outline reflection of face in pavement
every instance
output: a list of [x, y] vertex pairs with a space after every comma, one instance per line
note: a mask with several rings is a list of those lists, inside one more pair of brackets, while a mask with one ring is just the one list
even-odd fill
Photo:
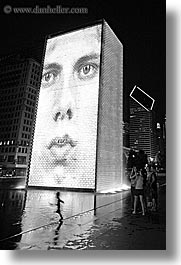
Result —
[[[100, 36], [98, 26], [97, 26], [73, 32], [57, 37], [48, 40], [44, 64], [37, 116], [30, 172], [30, 183], [37, 185], [71, 187], [85, 187], [84, 178], [88, 175], [90, 179], [89, 188], [94, 188], [93, 184], [95, 176], [96, 137], [97, 133], [97, 114], [100, 58]], [[36, 177], [36, 181], [32, 179]]]

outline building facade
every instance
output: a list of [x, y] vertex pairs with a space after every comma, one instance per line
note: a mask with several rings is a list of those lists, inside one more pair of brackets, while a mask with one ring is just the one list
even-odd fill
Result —
[[147, 155], [150, 160], [154, 159], [156, 154], [158, 151], [157, 139], [156, 130], [156, 123], [153, 110], [147, 110], [137, 102], [134, 99], [130, 98], [130, 148], [136, 149], [139, 150], [144, 150], [144, 151]]
[[32, 59], [25, 59], [18, 56], [10, 56], [0, 60], [0, 136], [0, 176], [3, 177], [16, 178], [20, 177], [25, 180], [29, 158], [32, 133], [35, 111], [38, 90], [40, 82], [40, 64]]

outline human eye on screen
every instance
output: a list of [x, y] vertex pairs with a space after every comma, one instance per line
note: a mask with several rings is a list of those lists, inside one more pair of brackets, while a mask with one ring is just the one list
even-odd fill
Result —
[[43, 73], [42, 78], [42, 83], [41, 81], [42, 86], [46, 88], [46, 87], [50, 87], [52, 85], [57, 81], [58, 77], [58, 72], [54, 70], [48, 70], [50, 71], [45, 71], [47, 72]]
[[91, 79], [96, 76], [97, 73], [99, 68], [97, 64], [95, 63], [87, 63], [85, 64], [80, 66], [78, 71], [78, 75], [79, 79], [83, 80], [90, 79]]

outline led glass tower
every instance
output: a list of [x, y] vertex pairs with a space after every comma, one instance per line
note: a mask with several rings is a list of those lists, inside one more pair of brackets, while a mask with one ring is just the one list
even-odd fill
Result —
[[46, 44], [42, 77], [39, 99], [31, 160], [29, 172], [29, 186], [57, 187], [61, 188], [80, 189], [99, 191], [117, 188], [121, 185], [122, 179], [122, 153], [123, 139], [122, 135], [123, 109], [123, 46], [107, 23], [103, 21], [78, 29], [48, 37]]

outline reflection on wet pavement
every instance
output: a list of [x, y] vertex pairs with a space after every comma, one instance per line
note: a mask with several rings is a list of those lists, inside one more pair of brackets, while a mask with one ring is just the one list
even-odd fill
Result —
[[[52, 190], [43, 190], [32, 189], [25, 191], [0, 191], [0, 216], [1, 218], [0, 249], [39, 249], [43, 250], [62, 249], [66, 250], [73, 249], [83, 250], [86, 249], [139, 249], [143, 246], [149, 249], [151, 244], [151, 248], [158, 247], [163, 247], [165, 236], [165, 215], [160, 213], [148, 214], [144, 217], [138, 215], [134, 216], [130, 214], [130, 191], [126, 191], [115, 194], [98, 194], [82, 192], [73, 192], [61, 191], [60, 197], [65, 203], [61, 205], [61, 211], [64, 218], [63, 222], [59, 222], [59, 217], [56, 211], [56, 191]], [[158, 233], [161, 233], [163, 243], [161, 246], [156, 243], [152, 244], [148, 243], [144, 236], [148, 239], [151, 232], [153, 239], [155, 233], [155, 241]], [[135, 243], [136, 238], [141, 236], [142, 242], [135, 247]], [[2, 239], [9, 237], [9, 240], [2, 241]]]
[[[56, 200], [55, 196], [56, 192], [51, 190], [30, 190], [26, 191], [28, 192], [15, 190], [7, 191], [1, 191], [1, 230], [2, 230], [0, 239], [9, 238], [4, 246], [4, 249], [14, 241], [17, 243], [12, 245], [10, 248], [25, 249], [49, 249], [57, 247], [63, 248], [68, 241], [73, 240], [78, 240], [78, 244], [82, 238], [86, 239], [90, 233], [88, 230], [92, 227], [96, 219], [99, 218], [108, 212], [115, 211], [116, 207], [120, 208], [122, 197], [121, 193], [113, 196], [109, 196], [101, 194], [96, 196], [92, 193], [70, 192], [62, 191], [60, 197], [65, 202], [62, 206], [62, 213], [64, 220], [60, 227], [58, 220], [59, 218], [56, 212]], [[10, 237], [14, 235], [19, 235], [15, 237]], [[0, 242], [1, 247], [4, 243]], [[67, 248], [68, 246], [72, 244], [68, 243]], [[71, 248], [76, 248], [73, 245]], [[115, 201], [119, 201], [116, 204]]]
[[[8, 237], [15, 234], [19, 234], [22, 230], [22, 225], [23, 213], [25, 205], [25, 202], [26, 192], [21, 190], [16, 191], [12, 190], [3, 190], [5, 191], [0, 191], [0, 240], [6, 237]], [[0, 242], [0, 249], [8, 249], [6, 248], [12, 249], [16, 248], [16, 242], [20, 241], [21, 239], [21, 235], [18, 237], [14, 238], [10, 241]]]

